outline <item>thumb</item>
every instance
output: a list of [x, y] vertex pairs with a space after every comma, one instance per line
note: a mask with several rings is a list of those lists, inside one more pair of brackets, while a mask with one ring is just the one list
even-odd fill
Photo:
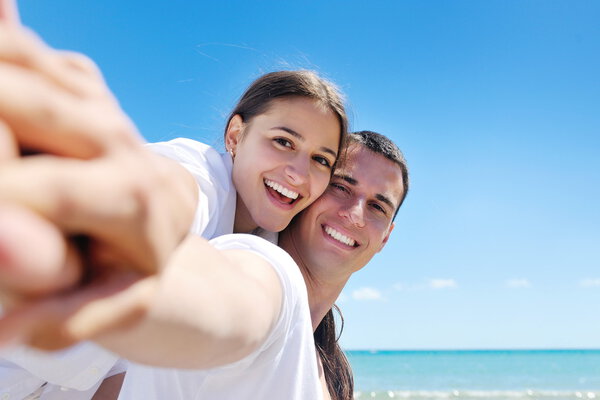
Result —
[[0, 293], [7, 292], [19, 296], [31, 298], [61, 291], [77, 284], [82, 274], [82, 268], [74, 247], [53, 224], [27, 209], [17, 205], [0, 202]]

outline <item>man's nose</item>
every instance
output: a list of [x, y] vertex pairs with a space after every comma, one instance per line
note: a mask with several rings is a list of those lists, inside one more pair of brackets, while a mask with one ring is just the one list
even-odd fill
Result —
[[339, 211], [341, 216], [349, 219], [352, 224], [362, 229], [365, 225], [364, 216], [364, 207], [365, 205], [363, 200], [358, 200], [348, 204]]

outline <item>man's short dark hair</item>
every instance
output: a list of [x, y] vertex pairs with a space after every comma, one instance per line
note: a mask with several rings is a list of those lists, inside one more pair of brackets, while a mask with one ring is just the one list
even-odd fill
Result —
[[365, 131], [352, 132], [348, 135], [347, 142], [348, 146], [354, 143], [357, 143], [364, 146], [374, 153], [383, 155], [384, 157], [397, 164], [401, 169], [403, 192], [399, 203], [393, 217], [394, 220], [400, 207], [403, 203], [409, 190], [409, 185], [408, 166], [403, 154], [395, 143], [385, 136], [376, 132], [363, 130]]

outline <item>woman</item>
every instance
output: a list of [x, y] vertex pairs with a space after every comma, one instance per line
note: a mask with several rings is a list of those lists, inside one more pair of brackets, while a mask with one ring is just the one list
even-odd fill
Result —
[[[215, 225], [213, 218], [225, 220], [216, 224], [225, 226], [210, 235], [203, 234], [204, 229], [192, 228], [193, 232], [208, 238], [227, 233], [248, 233], [258, 229], [271, 232], [278, 232], [285, 228], [293, 217], [322, 194], [327, 186], [346, 133], [347, 123], [341, 97], [331, 84], [309, 71], [279, 71], [263, 75], [250, 85], [230, 115], [225, 132], [225, 145], [230, 157], [219, 157], [209, 146], [187, 139], [177, 139], [170, 142], [149, 145], [149, 149], [178, 161], [185, 168], [179, 168], [182, 175], [193, 175], [198, 187], [190, 185], [189, 192], [199, 192], [199, 204], [196, 216], [210, 221], [196, 221], [196, 225]], [[229, 201], [235, 192], [235, 200]], [[235, 219], [233, 214], [235, 202]]]
[[[267, 75], [253, 84], [242, 98], [229, 120], [226, 132], [226, 145], [235, 161], [231, 167], [227, 158], [221, 158], [208, 148], [180, 142], [154, 146], [160, 154], [173, 154], [184, 159], [186, 170], [170, 165], [170, 180], [185, 183], [185, 193], [197, 196], [199, 204], [193, 232], [207, 237], [232, 231], [247, 232], [260, 228], [270, 231], [282, 230], [295, 214], [312, 202], [324, 191], [346, 129], [346, 120], [340, 98], [332, 88], [313, 74], [305, 72], [286, 72]], [[239, 190], [236, 195], [238, 203], [234, 222], [226, 216], [233, 214], [232, 201], [214, 204], [223, 200], [206, 193], [212, 187], [205, 182], [221, 185], [229, 198], [236, 193], [228, 182], [227, 169], [232, 167], [233, 182]], [[42, 283], [46, 288], [37, 288], [35, 294], [67, 287], [77, 281], [77, 276], [58, 269], [53, 277], [46, 276]], [[81, 82], [62, 76], [58, 71], [59, 84], [80, 93], [98, 95], [94, 90], [81, 90]], [[135, 247], [126, 248], [117, 242], [117, 255], [113, 253], [106, 263], [106, 252], [100, 251], [104, 256], [91, 259], [100, 264], [110, 264], [125, 252]], [[89, 73], [70, 57], [65, 57], [69, 72], [73, 72], [73, 66]], [[34, 63], [25, 66], [43, 74], [42, 65]], [[195, 155], [202, 155], [209, 167], [203, 169]], [[84, 232], [105, 240], [110, 237], [95, 232]], [[144, 258], [144, 252], [139, 249], [130, 258]], [[56, 71], [50, 70], [47, 77], [56, 82]], [[129, 232], [121, 237], [125, 240], [138, 236]], [[6, 190], [8, 199], [20, 191]], [[198, 183], [199, 190], [187, 171], [191, 171]], [[5, 113], [1, 116], [9, 121], [11, 116]], [[10, 61], [10, 53], [2, 59]], [[162, 214], [170, 214], [163, 207]], [[43, 216], [44, 207], [38, 209]], [[42, 47], [33, 50], [46, 51]], [[19, 279], [12, 274], [11, 279]]]

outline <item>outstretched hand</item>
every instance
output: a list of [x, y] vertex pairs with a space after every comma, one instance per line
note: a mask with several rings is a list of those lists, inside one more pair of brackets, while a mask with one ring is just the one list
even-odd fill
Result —
[[[0, 151], [0, 301], [11, 310], [4, 318], [3, 336], [19, 331], [19, 324], [34, 337], [37, 332], [49, 337], [48, 325], [31, 325], [32, 310], [48, 309], [63, 313], [83, 307], [98, 293], [110, 301], [127, 297], [132, 287], [127, 274], [132, 273], [136, 280], [158, 272], [188, 231], [196, 206], [195, 193], [191, 192], [189, 177], [183, 176], [173, 162], [153, 154], [144, 148], [142, 139], [107, 87], [97, 67], [85, 56], [53, 50], [18, 23], [17, 11], [12, 0], [0, 0]], [[127, 307], [113, 310], [113, 321], [120, 321], [128, 315]], [[90, 287], [81, 285], [82, 277], [96, 276]], [[71, 239], [85, 236], [86, 247], [79, 246]], [[110, 279], [98, 279], [109, 272]], [[63, 329], [55, 325], [57, 334]]]

